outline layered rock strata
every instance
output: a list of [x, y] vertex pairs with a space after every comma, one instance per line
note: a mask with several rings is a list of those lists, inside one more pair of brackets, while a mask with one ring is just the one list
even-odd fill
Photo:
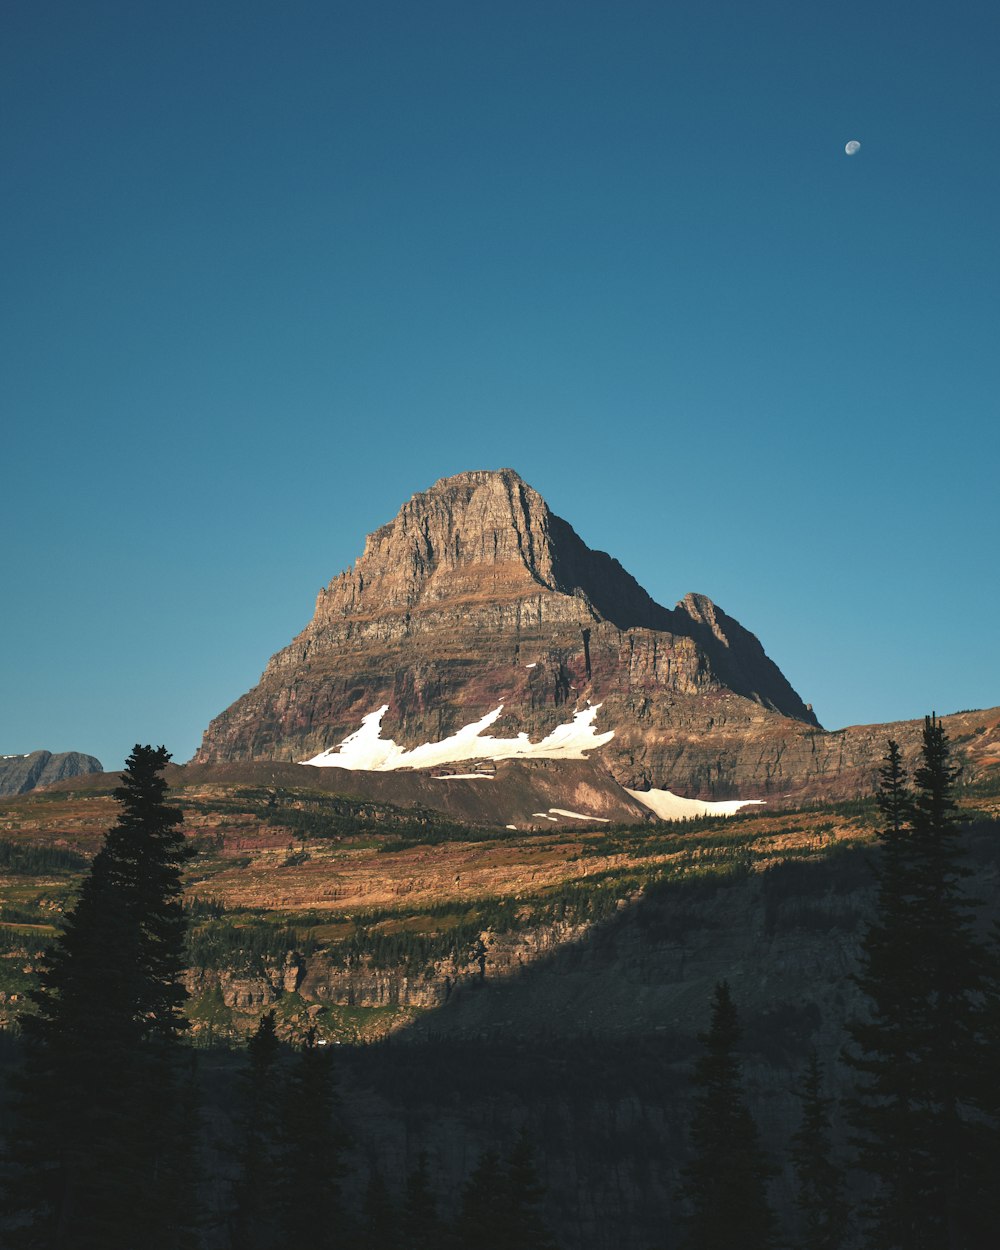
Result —
[[590, 549], [515, 472], [506, 470], [460, 473], [411, 498], [393, 521], [368, 537], [362, 556], [319, 593], [313, 618], [297, 637], [270, 660], [258, 685], [211, 722], [193, 762], [306, 760], [335, 747], [384, 704], [383, 735], [407, 749], [441, 740], [503, 706], [489, 732], [505, 739], [524, 732], [536, 743], [590, 704], [600, 704], [594, 730], [615, 735], [598, 753], [618, 782], [633, 789], [666, 788], [695, 799], [778, 798], [818, 789], [817, 793], [850, 793], [869, 787], [885, 745], [850, 732], [827, 735], [755, 637], [704, 595], [688, 594], [671, 610], [657, 604], [612, 556]]

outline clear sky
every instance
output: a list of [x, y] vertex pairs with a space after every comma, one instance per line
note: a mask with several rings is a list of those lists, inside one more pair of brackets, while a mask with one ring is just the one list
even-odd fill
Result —
[[983, 3], [513, 0], [63, 2], [0, 2], [0, 532], [4, 557], [0, 644], [0, 753], [78, 749], [117, 768], [134, 741], [164, 742], [179, 761], [190, 757], [208, 720], [255, 683], [267, 659], [309, 620], [317, 589], [360, 554], [364, 536], [439, 477], [472, 468], [515, 467], [591, 545], [612, 552], [661, 603], [704, 592], [754, 632], [828, 728], [1000, 704], [998, 428], [1000, 5]]

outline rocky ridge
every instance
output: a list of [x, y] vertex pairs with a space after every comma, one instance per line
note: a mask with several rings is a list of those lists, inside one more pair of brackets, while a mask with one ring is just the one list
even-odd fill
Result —
[[0, 795], [13, 795], [26, 793], [31, 790], [44, 787], [69, 778], [102, 772], [103, 766], [95, 757], [75, 752], [52, 753], [45, 750], [38, 750], [24, 755], [0, 756]]

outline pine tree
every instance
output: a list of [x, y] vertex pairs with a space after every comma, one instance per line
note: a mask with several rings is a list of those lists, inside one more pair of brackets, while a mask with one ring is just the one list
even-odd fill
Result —
[[822, 1069], [816, 1053], [811, 1053], [801, 1087], [802, 1121], [792, 1141], [791, 1155], [797, 1178], [796, 1206], [801, 1218], [801, 1231], [796, 1243], [798, 1250], [840, 1250], [847, 1230], [847, 1206], [844, 1199], [844, 1172], [832, 1158], [830, 1110], [831, 1101], [822, 1094]]
[[331, 1052], [317, 1044], [314, 1030], [309, 1030], [285, 1085], [282, 1124], [282, 1151], [279, 1206], [280, 1228], [279, 1245], [308, 1246], [312, 1250], [340, 1250], [348, 1241], [345, 1219], [340, 1198], [344, 1138], [335, 1121], [335, 1098]]
[[273, 1010], [264, 1014], [247, 1047], [248, 1066], [243, 1076], [241, 1096], [242, 1108], [241, 1123], [240, 1170], [235, 1189], [235, 1208], [232, 1219], [232, 1243], [243, 1250], [274, 1250], [279, 1244], [276, 1216], [278, 1197], [277, 1173], [280, 1135], [280, 1082], [279, 1062], [282, 1049], [275, 1030], [275, 1014]]
[[773, 1171], [762, 1153], [756, 1126], [747, 1106], [741, 1083], [741, 1067], [735, 1052], [740, 1036], [738, 1017], [726, 982], [716, 985], [709, 1031], [698, 1036], [705, 1049], [694, 1071], [695, 1096], [690, 1130], [691, 1156], [683, 1171], [681, 1194], [687, 1205], [685, 1250], [769, 1250], [775, 1243], [775, 1223], [765, 1187]]
[[542, 1206], [545, 1190], [539, 1180], [535, 1162], [535, 1151], [527, 1132], [522, 1130], [505, 1161], [504, 1174], [506, 1194], [504, 1227], [510, 1250], [555, 1250], [555, 1243], [546, 1224], [542, 1211]]
[[92, 865], [31, 996], [33, 1010], [20, 1019], [27, 1057], [17, 1085], [12, 1153], [15, 1166], [9, 1205], [22, 1214], [21, 1242], [39, 1248], [72, 1246], [74, 1250], [128, 1250], [136, 1245], [170, 1248], [191, 1244], [193, 1196], [181, 1192], [192, 1145], [186, 1099], [180, 1097], [178, 1034], [187, 1026], [182, 1014], [184, 919], [181, 901], [181, 867], [186, 857], [178, 811], [165, 804], [167, 786], [161, 774], [170, 757], [164, 748], [135, 746], [114, 795], [123, 809]]
[[487, 1150], [480, 1158], [463, 1190], [461, 1207], [452, 1244], [460, 1250], [556, 1250], [555, 1243], [542, 1215], [544, 1188], [539, 1181], [534, 1159], [534, 1149], [526, 1132], [522, 1131], [506, 1156], [501, 1159], [497, 1151]]
[[912, 802], [897, 742], [889, 740], [880, 775], [878, 800], [884, 823], [879, 831], [880, 857], [875, 869], [877, 885], [876, 913], [863, 938], [860, 972], [853, 978], [870, 1003], [868, 1017], [852, 1021], [848, 1028], [855, 1047], [845, 1051], [845, 1059], [863, 1078], [855, 1097], [848, 1105], [860, 1167], [878, 1178], [878, 1192], [863, 1208], [878, 1245], [905, 1247], [915, 1245], [918, 1177], [909, 1160], [910, 1144], [915, 1141], [915, 1073], [911, 1049], [922, 979], [911, 963], [910, 938], [919, 921], [914, 909], [909, 843]]
[[403, 1242], [407, 1250], [437, 1250], [442, 1241], [442, 1231], [435, 1198], [430, 1183], [426, 1153], [421, 1152], [416, 1165], [410, 1172], [407, 1179], [402, 1218]]
[[376, 1165], [371, 1172], [364, 1199], [360, 1234], [357, 1243], [359, 1250], [398, 1250], [402, 1244], [400, 1230], [399, 1216], [380, 1169]]
[[984, 1115], [987, 965], [985, 949], [976, 939], [971, 914], [973, 905], [960, 886], [968, 871], [961, 862], [954, 786], [958, 771], [950, 764], [947, 737], [938, 719], [925, 719], [920, 765], [914, 776], [915, 793], [905, 793], [897, 745], [890, 743], [881, 777], [882, 856], [878, 871], [877, 914], [863, 941], [861, 967], [855, 981], [868, 997], [868, 1015], [849, 1026], [853, 1045], [844, 1056], [860, 1077], [850, 1110], [860, 1166], [874, 1178], [876, 1189], [865, 1210], [872, 1250], [965, 1250], [993, 1244], [989, 1195], [982, 1162], [997, 1150], [995, 1128]]
[[499, 1157], [495, 1151], [487, 1150], [482, 1154], [463, 1189], [460, 1209], [452, 1245], [458, 1250], [509, 1250], [503, 1229], [505, 1218], [505, 1188]]

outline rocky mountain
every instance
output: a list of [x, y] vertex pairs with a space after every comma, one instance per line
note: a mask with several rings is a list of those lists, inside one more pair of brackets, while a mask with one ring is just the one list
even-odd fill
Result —
[[41, 788], [72, 777], [102, 772], [103, 767], [100, 761], [92, 756], [75, 752], [52, 753], [43, 749], [22, 755], [0, 756], [0, 795], [10, 795], [21, 794], [37, 788]]
[[601, 703], [598, 727], [616, 734], [604, 757], [621, 780], [636, 784], [662, 781], [656, 735], [668, 730], [702, 733], [716, 725], [748, 726], [775, 717], [815, 727], [815, 719], [753, 636], [703, 596], [690, 594], [673, 610], [659, 606], [611, 556], [591, 550], [513, 470], [467, 473], [443, 480], [405, 504], [395, 520], [369, 536], [361, 558], [320, 593], [313, 619], [291, 644], [272, 658], [258, 686], [210, 724], [195, 760], [304, 759], [331, 747], [359, 728], [362, 718], [387, 703], [383, 733], [406, 747], [441, 739], [503, 706], [495, 731], [539, 740], [589, 703]]
[[312, 620], [294, 640], [270, 660], [258, 685], [211, 722], [193, 762], [319, 760], [346, 765], [338, 746], [384, 707], [384, 714], [362, 732], [372, 762], [356, 758], [351, 767], [390, 767], [372, 748], [394, 743], [395, 755], [462, 734], [463, 758], [475, 759], [477, 734], [488, 732], [504, 744], [481, 747], [484, 759], [521, 753], [516, 736], [525, 733], [532, 744], [566, 737], [574, 717], [599, 704], [591, 730], [606, 740], [592, 751], [621, 785], [634, 789], [661, 788], [701, 799], [839, 797], [870, 789], [885, 743], [885, 726], [826, 733], [754, 635], [702, 594], [688, 594], [671, 610], [660, 605], [609, 555], [589, 548], [512, 469], [470, 472], [443, 479], [404, 504], [396, 518], [368, 537], [362, 556], [320, 592]]

